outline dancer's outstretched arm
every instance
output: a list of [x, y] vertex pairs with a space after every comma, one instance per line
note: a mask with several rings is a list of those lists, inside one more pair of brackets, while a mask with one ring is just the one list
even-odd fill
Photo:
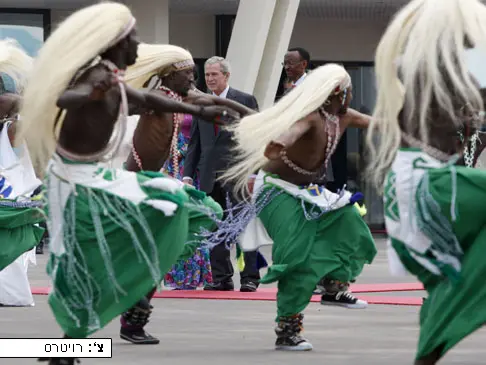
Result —
[[237, 119], [240, 116], [232, 110], [226, 107], [213, 105], [212, 106], [194, 105], [174, 100], [167, 97], [156, 91], [142, 91], [126, 86], [127, 94], [129, 101], [134, 104], [143, 105], [144, 107], [152, 109], [157, 112], [167, 112], [189, 114], [197, 116], [208, 121], [214, 121], [214, 123], [221, 124], [220, 119], [226, 116]]
[[347, 111], [341, 118], [341, 127], [352, 127], [364, 129], [368, 128], [371, 120], [371, 117], [367, 115], [350, 108], [349, 107]]
[[189, 90], [188, 95], [184, 100], [185, 102], [190, 103], [196, 105], [218, 105], [225, 106], [232, 109], [241, 115], [242, 117], [256, 113], [256, 111], [245, 106], [235, 101], [226, 98], [222, 98], [212, 95], [203, 93], [196, 89], [197, 90]]
[[[209, 121], [214, 121], [214, 123], [220, 123], [221, 117], [239, 118], [239, 115], [231, 109], [221, 106], [198, 106], [180, 102], [171, 99], [154, 91], [144, 91], [136, 90], [127, 85], [125, 85], [128, 100], [129, 104], [151, 109], [157, 112], [168, 112], [190, 114], [195, 115]], [[118, 87], [118, 82], [111, 72], [102, 67], [92, 69], [84, 82], [80, 82], [76, 86], [65, 91], [59, 98], [57, 102], [58, 107], [62, 109], [69, 109], [81, 107], [90, 102], [102, 100], [105, 98], [107, 92], [114, 87]]]
[[112, 72], [108, 70], [103, 66], [96, 66], [84, 74], [85, 79], [79, 82], [74, 86], [69, 88], [63, 92], [57, 101], [57, 106], [61, 109], [72, 109], [81, 107], [91, 102], [103, 100], [110, 89], [117, 86], [118, 83]]
[[85, 105], [90, 102], [95, 101], [102, 100], [106, 92], [110, 87], [105, 86], [101, 87], [97, 87], [91, 84], [87, 83], [80, 83], [74, 87], [64, 91], [57, 101], [57, 106], [61, 109], [73, 109], [81, 107]]

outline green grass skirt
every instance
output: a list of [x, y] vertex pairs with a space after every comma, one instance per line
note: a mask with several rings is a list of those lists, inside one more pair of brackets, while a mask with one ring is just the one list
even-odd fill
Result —
[[[452, 178], [449, 168], [429, 170], [429, 184], [430, 194], [439, 205], [443, 215], [451, 221], [454, 232], [464, 252], [461, 263], [462, 267], [459, 278], [456, 283], [443, 276], [435, 275], [428, 271], [412, 257], [402, 242], [393, 239], [392, 244], [405, 267], [423, 283], [428, 295], [420, 313], [420, 336], [416, 358], [420, 359], [426, 356], [436, 349], [440, 349], [442, 356], [463, 339], [486, 323], [486, 289], [484, 282], [486, 275], [486, 260], [484, 259], [486, 251], [486, 172], [481, 170], [458, 167], [456, 184], [453, 184]], [[450, 212], [454, 194], [456, 196], [455, 203], [458, 215], [456, 221], [452, 222]], [[456, 192], [452, 192], [453, 186], [457, 187]]]
[[[161, 283], [165, 274], [186, 249], [190, 215], [198, 215], [194, 211], [194, 203], [201, 200], [196, 197], [192, 199], [183, 188], [173, 193], [141, 185], [154, 177], [166, 177], [162, 174], [150, 173], [137, 173], [136, 176], [141, 188], [151, 201], [172, 202], [177, 205], [177, 209], [173, 215], [166, 215], [163, 211], [143, 202], [136, 204], [106, 190], [75, 184], [76, 194], [70, 194], [63, 210], [63, 246], [65, 251], [60, 253], [51, 253], [47, 271], [52, 278], [54, 286], [49, 298], [49, 303], [58, 323], [66, 335], [75, 338], [83, 338], [102, 328], [113, 319], [130, 308], [153, 288]], [[191, 201], [192, 208], [186, 206]]]
[[38, 245], [44, 233], [44, 229], [34, 224], [46, 221], [42, 211], [37, 208], [19, 208], [0, 206], [0, 241], [2, 249], [0, 251], [0, 271], [16, 260], [21, 255]]

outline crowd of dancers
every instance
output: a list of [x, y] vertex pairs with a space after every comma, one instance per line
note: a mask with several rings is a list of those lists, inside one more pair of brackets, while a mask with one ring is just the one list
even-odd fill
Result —
[[[375, 52], [378, 96], [374, 114], [370, 117], [348, 108], [352, 97], [351, 78], [343, 67], [332, 63], [317, 68], [273, 106], [259, 112], [227, 99], [214, 97], [196, 90], [189, 79], [194, 66], [191, 54], [177, 46], [140, 44], [136, 34], [136, 20], [125, 5], [109, 2], [86, 7], [72, 14], [53, 32], [33, 61], [11, 40], [0, 42], [0, 71], [14, 80], [15, 89], [0, 95], [0, 242], [0, 276], [24, 262], [43, 236], [42, 222], [47, 221], [50, 238], [47, 271], [53, 284], [48, 303], [66, 338], [85, 338], [120, 316], [122, 337], [132, 342], [159, 343], [144, 329], [152, 310], [150, 300], [173, 265], [203, 247], [210, 249], [232, 241], [243, 251], [256, 251], [260, 246], [272, 244], [272, 263], [260, 284], [278, 282], [275, 349], [309, 351], [313, 345], [302, 336], [304, 312], [318, 283], [329, 293], [342, 292], [376, 256], [376, 248], [359, 206], [363, 194], [344, 191], [333, 193], [325, 188], [327, 166], [344, 131], [349, 127], [368, 128], [369, 177], [384, 196], [386, 226], [389, 236], [389, 260], [393, 273], [412, 273], [423, 283], [428, 295], [421, 310], [419, 343], [415, 364], [435, 364], [449, 349], [486, 322], [486, 296], [481, 289], [486, 267], [482, 258], [486, 238], [483, 217], [486, 172], [473, 168], [481, 151], [486, 75], [481, 65], [486, 56], [486, 8], [479, 0], [413, 0], [394, 17]], [[223, 207], [194, 187], [179, 180], [177, 157], [177, 135], [184, 114], [193, 114], [234, 134], [235, 161], [220, 180], [232, 187], [241, 204]], [[122, 148], [129, 115], [140, 115], [130, 148]], [[51, 358], [48, 364], [74, 364], [75, 358]], [[125, 161], [123, 167], [112, 167], [116, 159]]]

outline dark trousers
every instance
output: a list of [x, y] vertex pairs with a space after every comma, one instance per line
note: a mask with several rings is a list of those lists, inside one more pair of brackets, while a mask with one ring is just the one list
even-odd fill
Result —
[[[210, 258], [214, 283], [217, 283], [231, 281], [234, 273], [233, 266], [230, 257], [230, 251], [226, 248], [226, 244], [224, 243], [213, 248], [210, 253]], [[249, 282], [253, 282], [258, 285], [260, 278], [259, 270], [257, 268], [257, 252], [244, 252], [245, 268], [240, 274], [241, 279], [240, 283], [244, 284]], [[209, 195], [226, 210], [227, 206], [226, 202], [227, 192], [229, 192], [230, 198], [233, 205], [237, 204], [237, 201], [234, 197], [230, 188], [224, 188], [216, 181], [212, 191]], [[224, 217], [226, 219], [226, 212]]]

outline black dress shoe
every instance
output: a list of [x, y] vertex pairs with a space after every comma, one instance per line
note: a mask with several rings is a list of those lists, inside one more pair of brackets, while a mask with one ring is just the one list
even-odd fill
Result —
[[240, 292], [256, 292], [257, 290], [258, 285], [256, 283], [252, 282], [245, 282], [247, 283], [242, 283], [240, 288]]
[[234, 285], [232, 281], [226, 281], [224, 282], [220, 282], [216, 283], [208, 284], [204, 287], [204, 290], [213, 291], [233, 291], [234, 289]]

